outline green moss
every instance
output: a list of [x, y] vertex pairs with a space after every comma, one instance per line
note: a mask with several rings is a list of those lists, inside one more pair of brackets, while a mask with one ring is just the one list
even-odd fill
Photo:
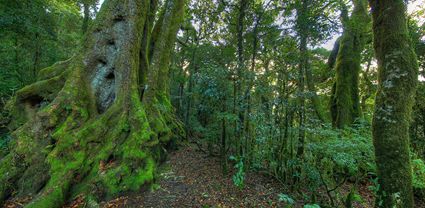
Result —
[[[124, 46], [122, 57], [117, 58], [116, 72], [127, 76], [119, 86], [115, 101], [105, 112], [99, 113], [95, 104], [96, 99], [91, 87], [87, 69], [83, 62], [92, 56], [91, 48], [96, 41], [93, 36], [88, 35], [86, 39], [86, 46], [87, 52], [83, 50], [68, 62], [59, 64], [43, 70], [40, 74], [42, 79], [46, 79], [21, 90], [15, 101], [20, 102], [33, 95], [48, 99], [49, 104], [40, 109], [34, 109], [33, 117], [37, 122], [26, 122], [21, 126], [13, 133], [17, 143], [13, 146], [13, 154], [19, 155], [24, 168], [14, 171], [13, 177], [19, 178], [20, 171], [27, 175], [22, 181], [27, 181], [38, 178], [30, 175], [31, 171], [40, 169], [39, 174], [48, 175], [44, 188], [30, 193], [37, 197], [25, 207], [60, 207], [69, 199], [79, 195], [90, 196], [87, 201], [99, 199], [105, 197], [113, 197], [124, 192], [140, 189], [143, 185], [148, 185], [153, 179], [157, 160], [162, 152], [161, 141], [168, 141], [174, 127], [174, 120], [168, 121], [174, 117], [168, 97], [162, 98], [149, 105], [142, 104], [139, 97], [137, 77], [138, 61], [141, 44], [129, 44]], [[97, 33], [99, 29], [109, 27], [116, 19], [116, 13], [120, 14], [125, 9], [136, 6], [142, 8], [147, 1], [129, 1], [124, 3], [116, 0], [110, 0], [105, 2], [92, 29], [92, 33]], [[130, 9], [125, 19], [134, 23], [135, 34], [144, 27], [137, 27], [140, 22], [144, 22], [145, 11]], [[5, 196], [16, 183], [11, 177], [7, 177], [2, 174], [0, 178], [0, 197]], [[10, 166], [17, 167], [16, 163], [11, 164], [1, 161], [0, 166], [1, 173], [5, 173]], [[54, 90], [49, 89], [48, 84], [55, 84]], [[139, 39], [136, 35], [128, 38], [132, 40]], [[19, 189], [18, 193], [26, 193]], [[32, 186], [30, 181], [28, 187]]]
[[17, 178], [22, 171], [23, 167], [15, 164], [15, 159], [13, 156], [13, 154], [9, 154], [1, 160], [0, 161], [0, 204], [5, 200], [8, 195], [12, 192], [13, 188], [13, 183]]
[[336, 76], [335, 83], [332, 90], [331, 105], [331, 112], [333, 121], [333, 125], [339, 128], [343, 128], [352, 124], [359, 118], [361, 117], [361, 112], [359, 94], [359, 75], [361, 68], [361, 54], [365, 46], [370, 20], [368, 13], [366, 0], [356, 0], [354, 3], [354, 8], [353, 13], [350, 18], [347, 16], [343, 16], [343, 20], [344, 32], [339, 41], [339, 49], [335, 64]]
[[36, 198], [36, 199], [26, 206], [24, 207], [29, 208], [47, 208], [58, 207], [62, 206], [65, 200], [67, 195], [67, 191], [70, 185], [71, 181], [72, 173], [67, 173], [65, 174], [60, 176], [60, 177], [55, 175], [49, 182], [44, 189], [43, 193]]
[[129, 189], [134, 191], [140, 189], [141, 185], [145, 184], [146, 182], [150, 182], [152, 181], [154, 177], [155, 163], [153, 159], [149, 157], [146, 161], [145, 167], [141, 167], [135, 170], [130, 177], [125, 177], [122, 183], [124, 187], [128, 187]]
[[49, 67], [43, 69], [39, 71], [38, 76], [38, 80], [40, 81], [48, 79], [61, 75], [62, 73], [66, 73], [66, 71], [69, 67], [70, 63], [72, 62], [72, 58], [65, 61], [59, 62]]
[[379, 181], [381, 188], [378, 194], [378, 202], [381, 202], [382, 207], [397, 207], [410, 208], [414, 207], [412, 184], [412, 170], [409, 151], [409, 127], [412, 109], [418, 76], [418, 68], [416, 56], [410, 43], [407, 26], [406, 13], [406, 6], [404, 0], [384, 1], [379, 1], [375, 0], [370, 2], [372, 9], [375, 54], [378, 61], [378, 80], [379, 84], [375, 102], [375, 108], [373, 120], [373, 135], [378, 175]]

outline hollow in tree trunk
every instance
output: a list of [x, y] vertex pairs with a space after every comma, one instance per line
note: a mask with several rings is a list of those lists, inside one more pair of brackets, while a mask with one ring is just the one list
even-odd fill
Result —
[[[153, 54], [149, 67], [140, 63], [143, 58], [140, 54], [153, 44], [143, 44], [144, 29], [148, 16], [151, 0], [106, 0], [95, 21], [88, 30], [79, 53], [70, 59], [40, 71], [37, 82], [20, 90], [9, 104], [10, 112], [14, 119], [9, 125], [13, 138], [10, 144], [10, 153], [0, 160], [0, 204], [9, 197], [33, 197], [25, 207], [48, 208], [58, 207], [80, 195], [84, 196], [89, 205], [95, 204], [98, 200], [110, 198], [129, 191], [139, 190], [143, 186], [149, 184], [154, 178], [154, 171], [157, 163], [164, 154], [164, 147], [172, 138], [173, 132], [180, 133], [180, 125], [173, 115], [164, 78], [168, 76], [169, 58], [183, 13], [184, 0], [167, 0], [161, 14], [166, 14], [155, 23], [161, 25], [162, 31], [155, 39], [156, 43], [154, 48], [150, 48]], [[148, 82], [151, 88], [144, 89], [149, 98], [141, 101], [141, 90]], [[139, 80], [140, 73], [147, 73], [148, 81]]]

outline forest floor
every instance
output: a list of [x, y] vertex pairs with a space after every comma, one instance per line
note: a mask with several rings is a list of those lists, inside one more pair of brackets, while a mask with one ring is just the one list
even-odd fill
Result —
[[[155, 191], [149, 190], [118, 198], [101, 204], [103, 208], [120, 208], [124, 207], [133, 208], [139, 207], [154, 208], [178, 208], [195, 207], [199, 208], [250, 207], [285, 207], [284, 203], [279, 201], [278, 193], [289, 193], [289, 190], [276, 180], [266, 175], [254, 172], [250, 172], [246, 173], [243, 189], [237, 187], [233, 184], [232, 177], [235, 172], [232, 167], [229, 167], [229, 174], [223, 175], [221, 163], [219, 157], [212, 157], [200, 149], [196, 144], [182, 145], [178, 150], [170, 153], [167, 161], [159, 168], [159, 176]], [[368, 189], [369, 183], [361, 184], [360, 194], [365, 202], [353, 204], [355, 208], [372, 208], [374, 198], [372, 192]], [[341, 188], [344, 195], [348, 194], [352, 184], [347, 184]], [[296, 200], [295, 208], [302, 207], [306, 203], [302, 200]], [[417, 201], [416, 208], [425, 208], [425, 203]], [[293, 195], [301, 195], [298, 193], [293, 193]], [[326, 198], [325, 193], [321, 194]]]
[[184, 207], [252, 207], [283, 207], [283, 204], [278, 202], [278, 195], [281, 188], [280, 184], [269, 177], [257, 174], [246, 174], [244, 189], [239, 188], [234, 185], [232, 181], [232, 170], [229, 170], [229, 174], [223, 175], [222, 169], [219, 158], [209, 156], [203, 152], [195, 145], [186, 145], [181, 147], [176, 151], [170, 153], [169, 158], [160, 169], [159, 177], [155, 191], [146, 190], [142, 193], [138, 193], [120, 198], [101, 204], [105, 207], [147, 207], [151, 208]]
[[[287, 193], [292, 196], [299, 196], [296, 201], [295, 208], [302, 207], [306, 203], [298, 198], [302, 198], [299, 193], [290, 194], [289, 190], [276, 180], [266, 175], [254, 172], [248, 172], [245, 176], [245, 184], [243, 188], [239, 188], [234, 185], [232, 179], [234, 172], [233, 168], [229, 167], [229, 174], [223, 175], [221, 163], [219, 157], [212, 157], [199, 149], [199, 147], [193, 144], [182, 145], [178, 150], [171, 152], [168, 156], [168, 160], [159, 168], [158, 173], [159, 176], [154, 186], [156, 190], [147, 190], [123, 196], [107, 202], [103, 202], [99, 205], [104, 208], [136, 208], [140, 207], [153, 208], [183, 208], [190, 207], [209, 208], [215, 207], [219, 208], [230, 207], [285, 207], [284, 203], [279, 201], [279, 193]], [[363, 203], [354, 205], [355, 208], [372, 208], [373, 200], [373, 195], [368, 188], [369, 184], [363, 184], [360, 188], [360, 193], [364, 201]], [[77, 199], [63, 208], [80, 208], [85, 207], [82, 199]], [[19, 208], [23, 205], [14, 201], [10, 201], [4, 206], [8, 208]], [[341, 188], [344, 195], [347, 194], [350, 187], [350, 183]], [[425, 208], [425, 202], [419, 202], [416, 207], [421, 208]], [[327, 198], [323, 192], [323, 197]]]

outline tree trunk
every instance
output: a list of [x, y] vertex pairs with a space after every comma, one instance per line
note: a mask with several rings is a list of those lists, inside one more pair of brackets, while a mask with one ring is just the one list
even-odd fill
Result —
[[362, 73], [365, 85], [366, 85], [365, 93], [361, 98], [361, 103], [360, 101], [361, 107], [361, 109], [363, 113], [367, 112], [367, 100], [372, 96], [373, 90], [373, 84], [369, 77], [371, 65], [372, 65], [372, 58], [371, 56], [368, 60], [366, 70]]
[[[35, 35], [34, 40], [35, 44], [35, 48], [33, 60], [32, 72], [30, 82], [31, 83], [36, 81], [36, 79], [40, 65], [41, 59], [41, 53], [40, 36], [38, 32], [36, 32]], [[28, 84], [30, 83], [25, 83]]]
[[397, 207], [410, 208], [414, 207], [412, 185], [412, 172], [409, 153], [409, 125], [411, 118], [411, 114], [418, 77], [418, 66], [416, 56], [410, 42], [406, 20], [406, 6], [403, 0], [371, 0], [370, 3], [372, 10], [373, 20], [374, 46], [376, 57], [378, 61], [378, 89], [375, 102], [375, 109], [373, 119], [373, 136], [380, 189], [378, 194], [377, 203], [382, 203], [382, 207]]
[[86, 2], [84, 2], [83, 5], [83, 16], [84, 14], [83, 19], [82, 28], [82, 32], [84, 35], [87, 31], [89, 25], [90, 17], [90, 5]]
[[302, 3], [301, 8], [297, 9], [297, 20], [298, 34], [300, 37], [299, 49], [300, 51], [300, 62], [298, 66], [299, 71], [298, 72], [298, 96], [299, 101], [298, 105], [299, 123], [299, 128], [297, 150], [297, 157], [301, 159], [304, 153], [305, 133], [305, 85], [304, 74], [308, 65], [309, 60], [308, 59], [308, 50], [307, 46], [308, 42], [308, 21], [307, 23], [308, 15], [308, 0], [303, 0]]
[[316, 89], [313, 77], [313, 74], [310, 66], [307, 66], [305, 70], [306, 78], [306, 83], [308, 91], [309, 96], [311, 100], [314, 111], [317, 117], [321, 122], [325, 122], [327, 120], [325, 115], [324, 114], [320, 109], [320, 101], [318, 96], [316, 92]]
[[139, 88], [139, 73], [147, 72], [140, 68], [140, 53], [144, 26], [150, 2], [146, 0], [106, 0], [103, 5], [92, 27], [86, 34], [84, 44], [79, 53], [70, 60], [56, 64], [39, 72], [39, 81], [20, 90], [12, 101], [14, 108], [10, 110], [15, 122], [8, 125], [12, 132], [13, 140], [10, 145], [11, 152], [0, 161], [0, 188], [0, 203], [10, 197], [36, 196], [24, 207], [49, 208], [58, 207], [82, 194], [87, 202], [92, 204], [103, 198], [110, 198], [124, 192], [138, 190], [153, 180], [156, 164], [164, 153], [163, 147], [170, 139], [174, 128], [178, 128], [179, 124], [171, 115], [166, 89], [158, 76], [167, 76], [169, 58], [184, 5], [184, 0], [169, 0], [165, 9], [170, 15], [164, 17], [164, 22], [171, 22], [157, 39], [158, 47], [153, 50], [155, 53], [147, 77], [154, 79], [147, 81], [155, 86], [154, 96], [141, 102]]
[[196, 45], [192, 52], [192, 58], [191, 56], [190, 66], [188, 67], [189, 75], [187, 95], [186, 108], [185, 117], [185, 121], [184, 121], [186, 129], [186, 138], [187, 140], [190, 134], [191, 136], [192, 130], [189, 126], [190, 126], [190, 120], [192, 107], [192, 103], [194, 99], [193, 95], [194, 81], [194, 74], [196, 74], [198, 69], [197, 61], [196, 58], [197, 50], [199, 46], [199, 40], [197, 36], [199, 35], [195, 34]]
[[[226, 123], [226, 118], [224, 117], [222, 118], [221, 119], [221, 146], [220, 151], [222, 167], [222, 171], [225, 176], [228, 172], [227, 166], [228, 168], [227, 161], [227, 145], [226, 147], [227, 142], [226, 140], [227, 136]], [[226, 103], [226, 99], [225, 97], [222, 103], [222, 109], [221, 109], [223, 114], [227, 112]]]
[[[246, 0], [240, 0], [239, 5], [238, 17], [237, 22], [237, 59], [238, 57], [237, 74], [235, 84], [235, 99], [237, 104], [236, 109], [238, 116], [238, 120], [235, 127], [235, 135], [237, 140], [239, 139], [241, 144], [242, 144], [242, 137], [244, 121], [244, 115], [243, 102], [242, 104], [243, 98], [241, 97], [242, 93], [242, 83], [244, 78], [243, 75], [243, 70], [245, 66], [243, 53], [244, 51], [243, 44], [244, 36], [243, 38], [244, 28], [244, 23], [248, 1]], [[240, 154], [243, 155], [243, 144], [241, 145]]]
[[361, 117], [361, 111], [359, 95], [359, 75], [361, 68], [361, 54], [364, 49], [366, 35], [370, 18], [368, 14], [367, 1], [365, 0], [353, 0], [354, 8], [352, 15], [348, 17], [346, 8], [342, 10], [342, 19], [344, 30], [344, 32], [340, 40], [340, 46], [335, 65], [336, 75], [335, 84], [331, 101], [331, 112], [333, 120], [333, 125], [338, 128], [342, 128], [351, 125], [357, 119]]

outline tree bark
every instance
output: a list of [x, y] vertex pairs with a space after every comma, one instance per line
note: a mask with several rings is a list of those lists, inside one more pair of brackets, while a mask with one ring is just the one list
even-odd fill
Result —
[[89, 25], [90, 15], [90, 6], [87, 2], [83, 2], [83, 12], [84, 16], [83, 16], [82, 33], [84, 34], [86, 33]]
[[353, 0], [354, 8], [352, 15], [348, 17], [347, 11], [346, 7], [342, 12], [342, 19], [344, 30], [344, 32], [340, 40], [340, 45], [335, 67], [336, 73], [335, 83], [331, 100], [331, 112], [333, 120], [332, 122], [335, 127], [339, 128], [343, 128], [352, 124], [359, 118], [361, 117], [361, 111], [359, 95], [359, 75], [361, 68], [361, 54], [364, 49], [365, 42], [367, 35], [368, 25], [370, 21], [370, 18], [368, 14], [367, 1], [365, 0]]
[[297, 20], [298, 34], [300, 37], [299, 49], [300, 51], [300, 62], [298, 66], [298, 97], [299, 101], [298, 105], [299, 125], [298, 139], [297, 152], [297, 157], [301, 159], [304, 153], [305, 133], [305, 83], [304, 74], [308, 65], [309, 60], [308, 59], [308, 50], [307, 46], [309, 33], [308, 35], [308, 4], [309, 4], [308, 0], [303, 0], [301, 7], [297, 11]]
[[308, 66], [305, 71], [306, 77], [306, 83], [308, 91], [309, 96], [312, 103], [313, 108], [315, 113], [317, 117], [321, 122], [325, 122], [326, 121], [326, 117], [322, 111], [320, 109], [320, 101], [316, 91], [315, 82], [314, 84], [313, 74], [310, 66]]
[[[371, 0], [370, 5], [372, 9], [373, 23], [374, 45], [375, 52], [378, 63], [378, 89], [375, 102], [375, 109], [373, 119], [373, 141], [375, 149], [376, 161], [380, 188], [376, 202], [382, 203], [382, 207], [397, 207], [410, 208], [414, 207], [412, 184], [412, 172], [409, 151], [409, 125], [411, 118], [411, 114], [418, 77], [418, 65], [415, 53], [411, 44], [409, 37], [406, 20], [406, 6], [403, 0]], [[379, 207], [379, 203], [375, 206]]]
[[234, 97], [236, 105], [236, 111], [238, 116], [238, 120], [236, 122], [235, 128], [235, 132], [236, 140], [239, 139], [241, 149], [237, 150], [243, 155], [242, 138], [243, 129], [244, 121], [243, 98], [241, 97], [242, 93], [242, 83], [244, 78], [243, 75], [243, 70], [245, 67], [244, 58], [244, 54], [243, 56], [244, 50], [243, 46], [244, 38], [243, 36], [244, 32], [244, 23], [248, 1], [246, 0], [240, 0], [239, 5], [238, 17], [237, 22], [236, 28], [237, 32], [237, 57], [238, 61], [237, 70], [237, 75], [235, 81], [235, 97]]
[[10, 110], [14, 118], [14, 123], [9, 124], [13, 138], [10, 145], [11, 152], [0, 160], [0, 204], [9, 197], [36, 196], [24, 207], [35, 208], [50, 208], [61, 207], [67, 202], [82, 194], [87, 203], [94, 204], [100, 199], [113, 197], [120, 193], [138, 190], [153, 180], [155, 167], [165, 153], [163, 148], [175, 133], [180, 132], [178, 121], [172, 116], [165, 85], [156, 82], [163, 81], [157, 76], [167, 76], [169, 58], [179, 23], [184, 4], [184, 0], [169, 0], [166, 9], [170, 15], [164, 17], [164, 22], [171, 22], [157, 39], [158, 46], [163, 48], [155, 48], [152, 62], [147, 77], [154, 79], [155, 89], [151, 102], [141, 101], [139, 89], [140, 58], [145, 20], [148, 16], [149, 0], [106, 0], [103, 5], [93, 25], [87, 32], [81, 51], [68, 61], [58, 63], [39, 72], [39, 81], [18, 91], [16, 97], [11, 101], [14, 107]]

